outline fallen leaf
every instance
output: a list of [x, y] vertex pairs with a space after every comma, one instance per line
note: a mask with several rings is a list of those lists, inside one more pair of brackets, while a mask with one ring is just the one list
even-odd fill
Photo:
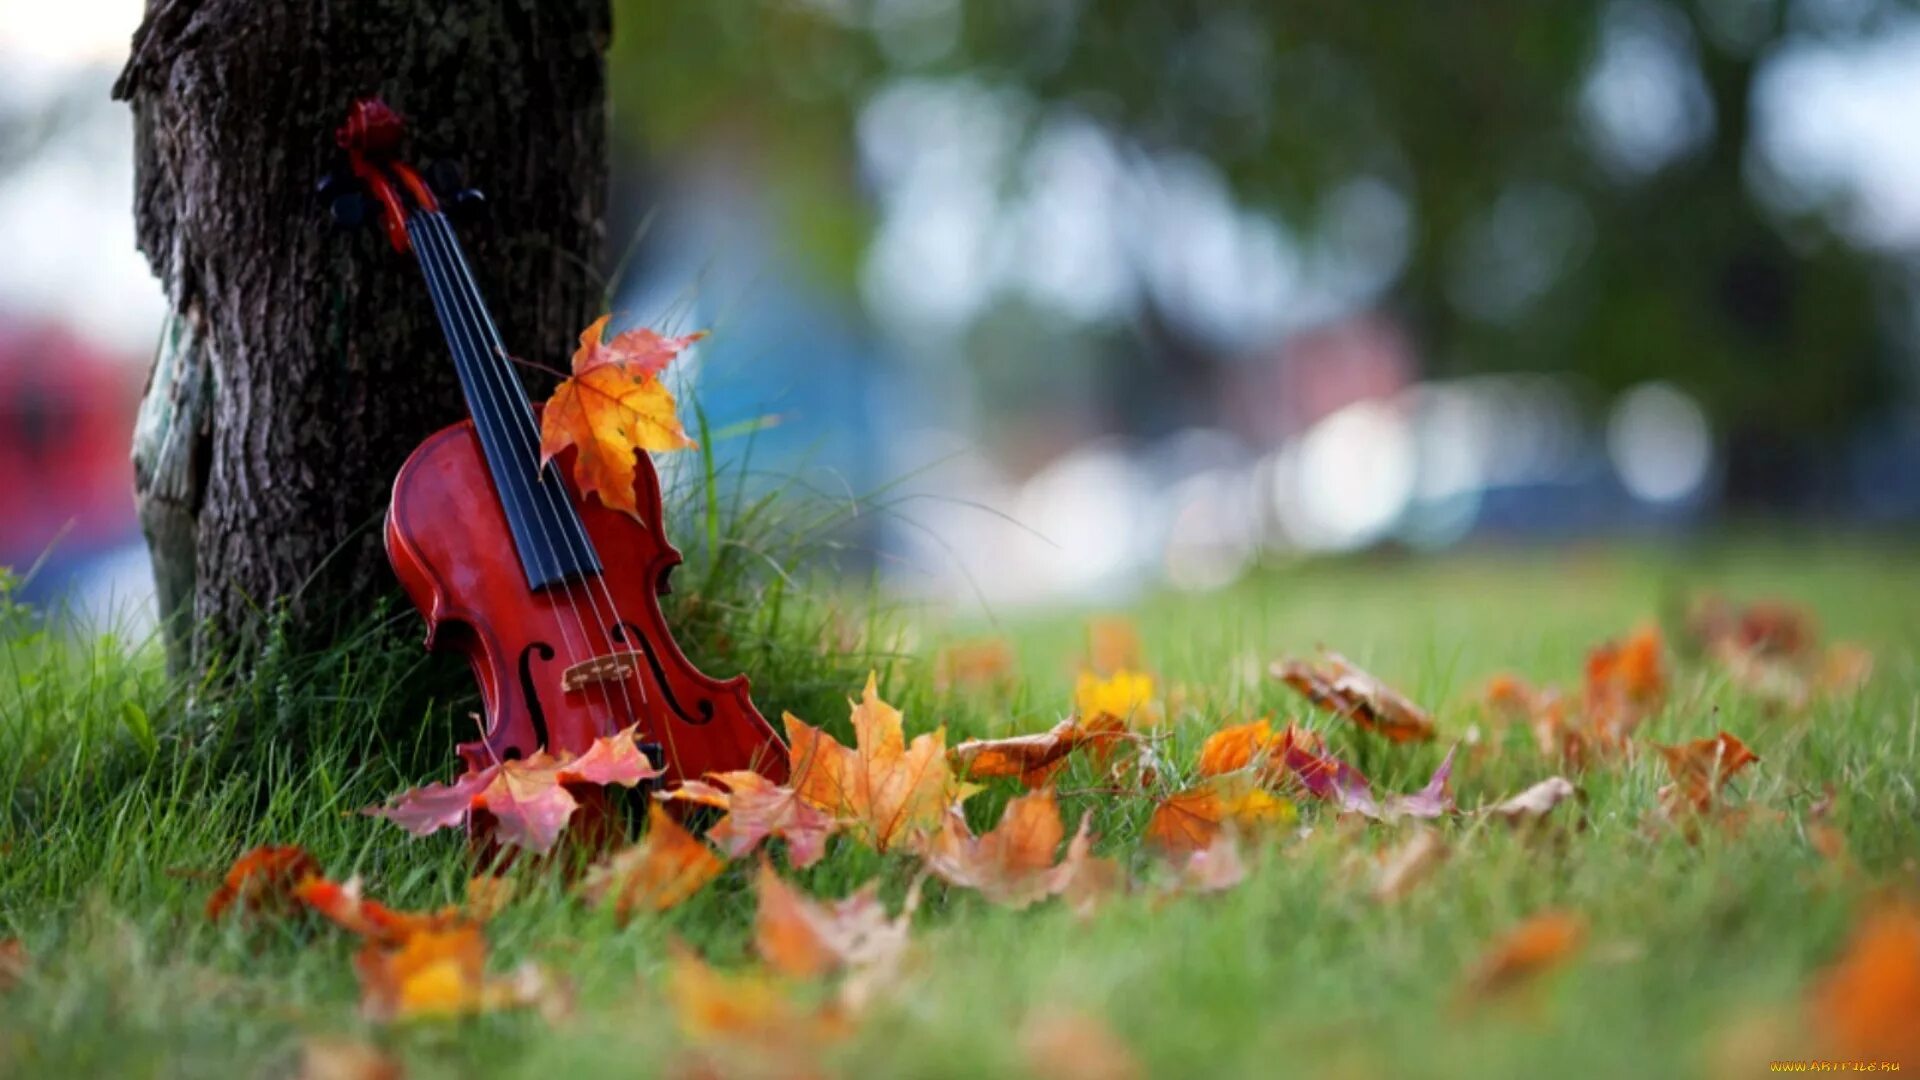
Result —
[[974, 780], [1017, 777], [1027, 789], [1044, 787], [1064, 763], [1067, 756], [1082, 745], [1117, 742], [1124, 734], [1116, 727], [1097, 728], [1084, 724], [1078, 716], [1065, 719], [1046, 732], [1005, 738], [965, 741], [948, 751], [949, 762], [956, 773]]
[[1095, 675], [1106, 677], [1124, 671], [1140, 671], [1144, 664], [1144, 652], [1136, 623], [1132, 619], [1121, 616], [1103, 616], [1091, 620], [1088, 625], [1088, 666]]
[[32, 959], [23, 941], [16, 937], [0, 938], [0, 993], [12, 990], [32, 969]]
[[1670, 813], [1690, 809], [1697, 813], [1707, 813], [1714, 808], [1719, 793], [1726, 782], [1748, 765], [1760, 760], [1736, 737], [1724, 731], [1712, 739], [1701, 739], [1675, 746], [1657, 745], [1674, 783], [1661, 790], [1662, 803]]
[[295, 886], [294, 895], [300, 902], [337, 925], [371, 940], [396, 944], [416, 934], [453, 928], [466, 921], [459, 909], [450, 907], [431, 914], [399, 911], [363, 897], [360, 882], [356, 877], [343, 884], [323, 878], [309, 876]]
[[954, 643], [941, 648], [935, 657], [933, 667], [933, 683], [936, 690], [944, 694], [955, 691], [976, 692], [1003, 689], [1009, 685], [1014, 675], [1016, 665], [1013, 647], [1005, 639], [993, 638], [983, 640]]
[[1447, 858], [1450, 850], [1444, 839], [1433, 829], [1421, 828], [1385, 856], [1374, 879], [1371, 894], [1376, 901], [1389, 902], [1403, 897], [1433, 873]]
[[1207, 847], [1190, 853], [1181, 865], [1173, 886], [1174, 891], [1181, 894], [1198, 895], [1227, 891], [1243, 882], [1247, 872], [1235, 829], [1228, 827], [1219, 831]]
[[1512, 824], [1535, 822], [1543, 818], [1558, 804], [1576, 793], [1574, 785], [1563, 777], [1553, 776], [1541, 781], [1489, 808], [1485, 812], [1490, 815], [1501, 818]]
[[580, 804], [570, 787], [629, 786], [664, 775], [637, 747], [635, 726], [597, 739], [581, 755], [563, 751], [557, 756], [541, 750], [524, 758], [505, 761], [467, 772], [450, 785], [434, 783], [401, 794], [384, 806], [367, 808], [364, 813], [389, 819], [417, 837], [465, 823], [472, 811], [486, 811], [498, 841], [540, 853], [548, 852]]
[[1375, 677], [1334, 652], [1327, 651], [1319, 664], [1287, 659], [1274, 664], [1270, 672], [1316, 705], [1346, 717], [1363, 729], [1375, 732], [1394, 742], [1431, 740], [1435, 735], [1434, 723], [1425, 711]]
[[1389, 795], [1384, 803], [1378, 803], [1366, 786], [1343, 786], [1340, 790], [1340, 806], [1344, 810], [1379, 820], [1391, 821], [1404, 817], [1430, 819], [1442, 816], [1453, 809], [1453, 799], [1447, 788], [1457, 747], [1451, 747], [1422, 790], [1406, 795]]
[[1077, 682], [1075, 698], [1077, 716], [1084, 722], [1091, 723], [1102, 717], [1115, 719], [1132, 728], [1150, 727], [1158, 723], [1162, 717], [1153, 699], [1154, 685], [1151, 676], [1139, 672], [1122, 669], [1104, 677], [1091, 672], [1081, 672]]
[[264, 845], [253, 849], [238, 857], [227, 871], [222, 884], [208, 900], [204, 911], [209, 919], [217, 919], [237, 903], [245, 911], [253, 912], [271, 909], [292, 910], [295, 904], [294, 889], [302, 880], [321, 875], [321, 867], [313, 857], [300, 847]]
[[755, 949], [772, 970], [792, 978], [810, 979], [849, 969], [887, 968], [897, 965], [907, 945], [911, 919], [918, 902], [918, 888], [910, 889], [908, 902], [898, 918], [890, 916], [879, 898], [879, 882], [871, 882], [844, 899], [823, 904], [805, 895], [780, 878], [763, 859], [755, 884], [759, 902], [754, 929]]
[[811, 1052], [849, 1033], [848, 1019], [835, 1008], [804, 1009], [787, 995], [783, 986], [764, 975], [751, 973], [730, 974], [717, 971], [685, 946], [675, 943], [669, 952], [667, 997], [683, 1034], [696, 1041], [719, 1041], [731, 1045], [745, 1044], [766, 1052]]
[[958, 807], [950, 808], [941, 830], [928, 841], [924, 859], [929, 870], [949, 884], [975, 890], [994, 903], [1019, 908], [1066, 889], [1072, 870], [1062, 873], [1065, 864], [1055, 865], [1055, 853], [1066, 836], [1052, 790], [1043, 790], [1009, 800], [995, 828], [975, 838]]
[[1036, 1014], [1023, 1024], [1020, 1042], [1026, 1063], [1032, 1075], [1057, 1080], [1135, 1080], [1146, 1075], [1146, 1071], [1133, 1053], [1105, 1022], [1082, 1013], [1055, 1010]]
[[1160, 801], [1148, 822], [1145, 839], [1159, 851], [1175, 860], [1184, 860], [1196, 852], [1210, 848], [1228, 823], [1244, 830], [1256, 829], [1267, 824], [1289, 821], [1295, 816], [1292, 804], [1265, 791], [1252, 778], [1242, 773], [1212, 778]]
[[1202, 744], [1196, 768], [1201, 776], [1218, 776], [1245, 768], [1264, 758], [1276, 740], [1270, 720], [1264, 718], [1256, 721], [1229, 726], [1211, 733]]
[[1920, 905], [1895, 900], [1869, 910], [1859, 922], [1844, 952], [1816, 983], [1810, 1004], [1812, 1024], [1833, 1057], [1861, 1060], [1920, 1062]]
[[451, 1016], [478, 1011], [491, 1006], [485, 974], [486, 945], [477, 926], [462, 925], [441, 930], [429, 930], [410, 936], [396, 946], [370, 940], [355, 957], [355, 969], [361, 985], [363, 1010], [373, 1019], [382, 1020]]
[[593, 902], [611, 905], [622, 921], [639, 912], [660, 912], [670, 909], [695, 894], [722, 871], [726, 864], [708, 846], [672, 819], [657, 803], [649, 807], [647, 832], [641, 840], [607, 857], [589, 870], [579, 890]]
[[727, 785], [727, 791], [699, 781], [689, 781], [655, 797], [662, 801], [682, 801], [724, 809], [728, 813], [707, 830], [706, 837], [730, 858], [743, 858], [769, 836], [778, 836], [787, 843], [789, 863], [796, 868], [809, 867], [824, 855], [827, 839], [841, 824], [835, 817], [802, 799], [794, 789], [781, 786], [753, 771], [742, 770], [716, 774], [713, 778]]
[[901, 713], [878, 697], [876, 677], [871, 673], [861, 701], [853, 705], [852, 719], [857, 745], [851, 750], [789, 713], [785, 717], [793, 764], [794, 788], [801, 798], [832, 815], [849, 821], [854, 836], [880, 852], [937, 828], [948, 805], [972, 795], [975, 789], [956, 780], [946, 760], [944, 728], [905, 741]]
[[631, 330], [604, 341], [603, 336], [609, 317], [603, 316], [583, 332], [573, 359], [572, 376], [559, 384], [541, 414], [541, 466], [569, 447], [578, 448], [573, 473], [583, 495], [594, 492], [606, 507], [639, 517], [634, 477], [638, 452], [680, 450], [698, 445], [684, 433], [673, 397], [657, 377], [668, 363], [703, 334], [668, 339], [648, 329]]
[[300, 1068], [295, 1080], [402, 1080], [406, 1071], [399, 1062], [378, 1047], [365, 1042], [336, 1038], [310, 1038], [303, 1043]]
[[1667, 688], [1664, 641], [1657, 627], [1647, 624], [1619, 642], [1606, 642], [1590, 651], [1586, 662], [1584, 703], [1587, 722], [1604, 733], [1618, 737], [1626, 736], [1664, 705]]
[[1092, 851], [1093, 837], [1090, 831], [1090, 815], [1083, 815], [1079, 828], [1068, 844], [1067, 852], [1055, 872], [1055, 891], [1077, 918], [1086, 919], [1111, 896], [1125, 891], [1129, 882], [1125, 870], [1115, 859], [1096, 855]]
[[1534, 915], [1496, 940], [1473, 967], [1465, 980], [1465, 991], [1470, 998], [1482, 1000], [1508, 992], [1569, 959], [1584, 943], [1586, 932], [1585, 919], [1566, 911], [1551, 910]]

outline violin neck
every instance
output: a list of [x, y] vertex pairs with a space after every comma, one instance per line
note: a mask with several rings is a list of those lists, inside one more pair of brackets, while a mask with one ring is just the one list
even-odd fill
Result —
[[406, 219], [406, 231], [427, 282], [435, 310], [454, 359], [458, 378], [530, 589], [539, 590], [600, 573], [601, 565], [558, 472], [540, 468], [538, 427], [529, 400], [457, 240], [442, 213], [417, 210]]

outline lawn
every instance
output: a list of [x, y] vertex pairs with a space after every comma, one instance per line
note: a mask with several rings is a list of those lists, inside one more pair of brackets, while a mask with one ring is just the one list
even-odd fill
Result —
[[[553, 867], [518, 866], [516, 899], [485, 926], [494, 970], [533, 959], [573, 988], [564, 1016], [514, 1008], [456, 1019], [379, 1023], [361, 1016], [350, 936], [310, 917], [205, 919], [202, 909], [228, 863], [255, 844], [296, 844], [389, 903], [419, 909], [461, 902], [472, 867], [456, 834], [418, 838], [353, 811], [448, 771], [458, 700], [424, 704], [419, 688], [449, 685], [444, 671], [418, 664], [409, 615], [319, 658], [270, 657], [245, 685], [218, 691], [169, 684], [152, 653], [48, 636], [21, 610], [6, 613], [0, 665], [0, 935], [22, 941], [27, 969], [0, 998], [0, 1075], [288, 1075], [313, 1039], [358, 1040], [383, 1049], [415, 1075], [682, 1075], [706, 1065], [868, 1076], [1062, 1072], [1035, 1048], [1051, 1031], [1069, 1059], [1095, 1064], [1061, 1016], [1103, 1030], [1149, 1075], [1754, 1074], [1773, 1058], [1815, 1058], [1822, 1050], [1805, 1004], [1863, 912], [1891, 890], [1914, 890], [1920, 846], [1920, 550], [1862, 542], [1740, 543], [1661, 551], [1500, 549], [1428, 559], [1376, 559], [1272, 568], [1222, 594], [1150, 596], [1129, 610], [1167, 718], [1158, 752], [1172, 767], [1145, 791], [1120, 793], [1080, 754], [1056, 778], [1068, 822], [1091, 809], [1098, 851], [1123, 861], [1136, 886], [1080, 919], [1057, 899], [1014, 912], [935, 881], [926, 885], [905, 980], [820, 1050], [764, 1058], [703, 1044], [683, 1032], [665, 974], [676, 941], [725, 972], [751, 969], [754, 860], [741, 860], [684, 905], [624, 924], [575, 898]], [[1337, 820], [1328, 803], [1297, 797], [1298, 821], [1246, 838], [1247, 878], [1214, 895], [1169, 895], [1170, 871], [1141, 841], [1154, 798], [1182, 785], [1208, 732], [1259, 716], [1301, 720], [1384, 791], [1411, 792], [1463, 741], [1451, 786], [1461, 811], [1435, 823], [1452, 854], [1398, 900], [1373, 899], [1371, 860], [1421, 826]], [[1070, 712], [1089, 611], [983, 619], [915, 610], [880, 619], [838, 619], [845, 640], [876, 655], [882, 694], [904, 710], [909, 736], [945, 724], [948, 741], [1043, 730]], [[1665, 766], [1652, 751], [1573, 772], [1541, 754], [1524, 725], [1499, 730], [1477, 705], [1487, 677], [1501, 671], [1577, 690], [1588, 649], [1652, 619], [1669, 625], [1671, 691], [1634, 742], [1671, 743], [1732, 731], [1760, 756], [1723, 794], [1745, 827], [1658, 825]], [[1866, 687], [1793, 710], [1769, 709], [1715, 666], [1678, 648], [1676, 612], [1702, 590], [1805, 603], [1827, 638], [1861, 642], [1877, 659]], [[1264, 672], [1270, 660], [1334, 647], [1434, 711], [1439, 739], [1392, 745], [1306, 703]], [[1532, 914], [1569, 911], [1585, 924], [1584, 945], [1506, 994], [1475, 997], [1464, 982], [1491, 942]], [[751, 671], [762, 711], [790, 709], [847, 737], [845, 697], [858, 692], [858, 655], [808, 665], [790, 652]], [[876, 855], [841, 835], [818, 865], [789, 875], [813, 896], [840, 897], [877, 875], [888, 903], [899, 904], [919, 866], [911, 855]], [[1003, 635], [1018, 661], [1011, 690], [938, 692], [931, 660], [945, 644]], [[1581, 790], [1537, 828], [1516, 831], [1474, 811], [1561, 771]], [[967, 804], [975, 829], [990, 827], [1017, 786], [999, 780]], [[1807, 823], [1831, 788], [1819, 819], [1845, 836], [1845, 852], [1815, 850]]]

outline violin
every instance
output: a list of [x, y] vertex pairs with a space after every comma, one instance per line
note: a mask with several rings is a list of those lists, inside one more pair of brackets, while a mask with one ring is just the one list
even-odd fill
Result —
[[527, 395], [434, 189], [396, 153], [406, 133], [400, 116], [376, 98], [356, 102], [335, 135], [351, 179], [370, 200], [394, 250], [415, 256], [454, 363], [469, 416], [428, 437], [401, 466], [394, 482], [384, 539], [392, 568], [427, 624], [427, 648], [464, 653], [471, 663], [484, 709], [481, 738], [456, 748], [469, 770], [546, 751], [586, 752], [593, 740], [631, 729], [670, 781], [747, 768], [784, 782], [789, 765], [787, 748], [754, 706], [745, 675], [720, 682], [690, 664], [672, 637], [658, 601], [681, 557], [664, 532], [660, 482], [646, 453], [635, 454], [639, 519], [580, 496], [566, 478], [574, 451], [541, 468], [537, 409]]

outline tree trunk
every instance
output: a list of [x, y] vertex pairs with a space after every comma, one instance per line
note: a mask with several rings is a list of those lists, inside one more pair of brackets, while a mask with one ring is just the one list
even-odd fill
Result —
[[378, 528], [394, 472], [423, 436], [465, 415], [451, 362], [414, 261], [394, 253], [376, 227], [345, 234], [330, 227], [313, 185], [337, 161], [331, 135], [355, 97], [378, 94], [408, 118], [414, 160], [451, 159], [488, 199], [489, 217], [461, 229], [477, 275], [516, 353], [558, 366], [600, 302], [599, 264], [606, 173], [603, 53], [610, 33], [607, 0], [502, 0], [453, 6], [416, 0], [288, 0], [152, 0], [115, 95], [130, 102], [135, 120], [138, 243], [167, 289], [173, 313], [148, 386], [136, 443], [136, 484], [176, 663], [206, 665], [210, 642], [232, 647], [242, 665], [268, 614], [284, 609], [297, 642], [311, 643], [394, 588]]

